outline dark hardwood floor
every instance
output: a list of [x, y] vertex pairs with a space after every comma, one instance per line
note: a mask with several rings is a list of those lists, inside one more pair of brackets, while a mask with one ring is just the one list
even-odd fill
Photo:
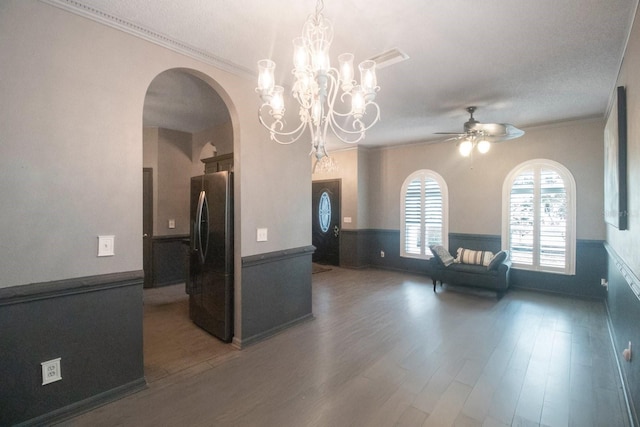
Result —
[[[146, 324], [149, 311], [145, 302], [145, 371], [150, 385], [147, 389], [63, 423], [75, 426], [465, 426], [629, 426], [620, 381], [608, 333], [604, 303], [516, 290], [497, 301], [492, 293], [470, 292], [445, 287], [434, 295], [430, 278], [380, 270], [334, 269], [313, 275], [313, 303], [315, 320], [293, 327], [270, 339], [236, 352], [208, 335], [182, 329], [177, 351], [157, 342], [158, 355], [152, 349], [151, 341], [162, 340], [162, 332]], [[162, 328], [175, 323], [166, 316]]]
[[146, 381], [150, 384], [160, 379], [200, 364], [213, 366], [236, 355], [238, 351], [229, 344], [224, 343], [195, 325], [189, 318], [189, 303], [184, 284], [169, 286], [144, 290], [144, 319], [143, 323], [144, 337], [144, 367]]

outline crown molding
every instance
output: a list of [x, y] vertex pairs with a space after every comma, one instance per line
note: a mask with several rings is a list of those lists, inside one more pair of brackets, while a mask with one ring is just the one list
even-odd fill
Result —
[[256, 74], [252, 71], [239, 65], [223, 59], [208, 52], [162, 34], [140, 25], [128, 21], [124, 19], [104, 12], [95, 8], [85, 5], [78, 1], [72, 0], [39, 0], [42, 2], [66, 11], [83, 17], [150, 42], [178, 53], [208, 64], [235, 75], [255, 80]]

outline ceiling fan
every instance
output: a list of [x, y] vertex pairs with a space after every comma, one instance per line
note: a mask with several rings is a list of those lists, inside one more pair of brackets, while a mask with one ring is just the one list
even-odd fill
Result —
[[464, 125], [462, 133], [452, 132], [438, 132], [435, 134], [448, 135], [456, 135], [445, 140], [459, 140], [458, 145], [460, 153], [464, 156], [468, 156], [475, 146], [482, 153], [486, 153], [490, 148], [491, 143], [495, 143], [520, 137], [525, 133], [511, 124], [499, 123], [481, 123], [476, 120], [473, 115], [477, 107], [471, 106], [465, 109], [470, 115], [469, 119]]

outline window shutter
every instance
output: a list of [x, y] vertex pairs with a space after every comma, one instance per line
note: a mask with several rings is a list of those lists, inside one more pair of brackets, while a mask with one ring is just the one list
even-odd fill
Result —
[[[573, 182], [570, 175], [562, 174], [562, 170], [544, 163], [539, 162], [521, 170], [512, 181], [508, 205], [508, 246], [514, 266], [533, 270], [573, 274], [575, 267], [574, 256], [576, 243], [569, 240], [574, 236], [575, 206], [570, 206], [570, 191], [575, 191]], [[569, 219], [570, 211], [573, 219]]]
[[414, 254], [419, 255], [421, 252], [420, 232], [422, 202], [421, 195], [421, 179], [414, 179], [408, 186], [405, 195], [405, 251], [410, 254]]
[[540, 265], [545, 267], [564, 268], [566, 261], [566, 250], [567, 244], [566, 240], [567, 220], [567, 195], [563, 179], [557, 172], [547, 169], [542, 169], [540, 175]]
[[529, 265], [533, 265], [534, 233], [534, 226], [535, 222], [534, 213], [534, 186], [535, 186], [533, 170], [529, 170], [520, 174], [514, 181], [511, 191], [509, 211], [510, 247], [511, 258], [514, 263]]
[[426, 179], [424, 189], [425, 200], [424, 207], [425, 239], [427, 246], [434, 245], [441, 245], [443, 240], [442, 236], [443, 222], [442, 224], [443, 216], [442, 195], [440, 187], [436, 181], [432, 179]]
[[413, 173], [406, 178], [402, 186], [401, 201], [401, 216], [400, 255], [412, 258], [428, 259], [432, 257], [429, 247], [433, 245], [445, 245], [448, 231], [447, 224], [447, 189], [446, 184], [440, 175], [430, 170], [420, 170]]

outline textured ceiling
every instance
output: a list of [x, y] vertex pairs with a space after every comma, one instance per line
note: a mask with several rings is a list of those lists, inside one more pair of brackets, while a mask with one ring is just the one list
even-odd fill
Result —
[[[393, 48], [399, 48], [410, 56], [410, 60], [380, 69], [377, 82], [381, 87], [377, 100], [382, 112], [382, 121], [370, 131], [362, 144], [368, 146], [441, 139], [434, 132], [460, 130], [467, 117], [464, 107], [471, 105], [479, 106], [475, 116], [481, 122], [511, 123], [521, 128], [565, 120], [604, 116], [614, 86], [638, 0], [541, 0], [537, 1], [473, 0], [326, 0], [324, 14], [334, 22], [335, 36], [331, 53], [333, 62], [341, 52], [353, 51], [357, 62]], [[144, 29], [200, 51], [224, 67], [240, 74], [256, 76], [256, 61], [268, 57], [277, 62], [277, 82], [290, 87], [291, 40], [300, 33], [304, 20], [315, 8], [314, 0], [179, 0], [46, 0], [51, 3], [78, 9], [85, 15], [105, 22], [113, 17], [134, 27]], [[199, 84], [183, 76], [162, 75], [149, 88], [154, 97], [145, 104], [145, 120], [162, 121], [160, 108], [164, 86], [170, 91], [184, 87], [189, 95], [165, 110], [175, 123], [183, 121], [191, 128], [201, 126], [203, 120], [216, 120], [215, 96], [201, 95], [196, 102], [190, 103]], [[203, 114], [202, 107], [211, 111]]]

